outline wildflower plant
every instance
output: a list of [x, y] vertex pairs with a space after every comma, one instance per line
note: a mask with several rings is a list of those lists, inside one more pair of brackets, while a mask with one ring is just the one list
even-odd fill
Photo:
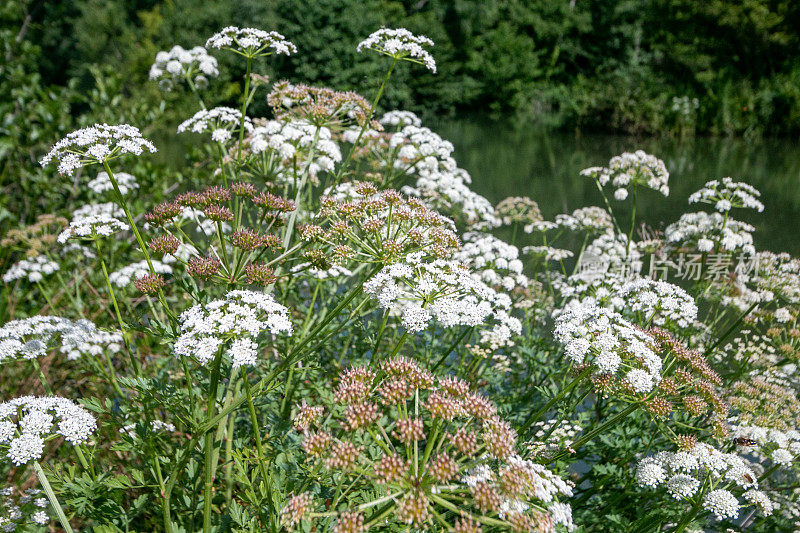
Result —
[[415, 63], [422, 65], [434, 73], [436, 72], [436, 64], [433, 58], [424, 48], [434, 45], [433, 41], [424, 36], [415, 35], [403, 28], [393, 29], [382, 28], [373, 33], [356, 47], [356, 51], [371, 50], [392, 58], [395, 62], [399, 60]]
[[363, 367], [354, 367], [341, 372], [325, 424], [321, 427], [322, 409], [302, 405], [298, 409], [294, 426], [304, 432], [303, 449], [309, 461], [320, 464], [331, 487], [347, 485], [351, 489], [346, 493], [338, 491], [330, 507], [336, 511], [322, 512], [312, 495], [304, 493], [291, 499], [283, 510], [284, 522], [291, 527], [304, 521], [334, 524], [336, 531], [353, 531], [354, 521], [364, 530], [383, 522], [439, 530], [472, 531], [484, 528], [501, 531], [552, 530], [559, 523], [571, 530], [572, 520], [569, 505], [557, 502], [572, 495], [571, 485], [541, 465], [522, 459], [516, 452], [516, 435], [509, 425], [497, 416], [497, 408], [481, 395], [470, 390], [470, 383], [454, 378], [436, 378], [414, 361], [402, 357], [384, 361], [379, 372]]
[[12, 485], [0, 489], [0, 530], [13, 532], [20, 528], [24, 530], [28, 527], [47, 526], [50, 522], [48, 498], [43, 497], [41, 489], [27, 489], [22, 493], [18, 492]]
[[729, 176], [720, 181], [712, 180], [706, 183], [704, 187], [691, 195], [688, 200], [690, 204], [695, 203], [704, 203], [713, 205], [716, 210], [722, 213], [727, 213], [733, 208], [748, 208], [761, 212], [765, 209], [759, 198], [761, 193], [749, 184], [742, 182], [734, 182]]
[[217, 59], [208, 54], [205, 48], [197, 46], [187, 50], [177, 44], [168, 51], [161, 51], [156, 54], [154, 62], [150, 68], [149, 75], [150, 80], [156, 81], [160, 89], [166, 92], [170, 91], [178, 84], [186, 82], [192, 91], [196, 92], [207, 87], [209, 83], [209, 78], [216, 78], [219, 74]]
[[[419, 76], [435, 71], [431, 40], [402, 29], [380, 29], [353, 48], [392, 60], [372, 95], [269, 79], [255, 68], [299, 50], [277, 31], [228, 27], [208, 38], [205, 49], [174, 47], [155, 56], [150, 76], [164, 88], [187, 83], [201, 105], [175, 124], [142, 124], [145, 131], [189, 132], [186, 169], [169, 162], [169, 183], [160, 177], [160, 164], [134, 158], [157, 149], [135, 126], [98, 124], [66, 135], [41, 161], [74, 179], [53, 181], [67, 193], [30, 202], [46, 213], [3, 234], [4, 323], [0, 328], [0, 473], [17, 488], [37, 478], [43, 495], [2, 492], [0, 529], [35, 529], [53, 515], [63, 530], [154, 531], [399, 531], [658, 531], [736, 527], [765, 532], [791, 530], [800, 499], [796, 486], [799, 445], [800, 261], [757, 248], [755, 228], [727, 215], [734, 208], [760, 209], [761, 196], [752, 187], [725, 178], [692, 195], [690, 203], [708, 203], [715, 208], [665, 222], [665, 232], [636, 223], [636, 194], [642, 188], [669, 194], [669, 172], [661, 159], [643, 152], [626, 153], [583, 173], [598, 183], [602, 206], [573, 207], [544, 221], [540, 198], [510, 197], [496, 204], [473, 190], [473, 177], [456, 162], [457, 148], [408, 110], [377, 111], [393, 71], [405, 62]], [[711, 280], [655, 279], [653, 259], [682, 269], [681, 256], [744, 253], [757, 263], [733, 265]], [[230, 95], [199, 94], [209, 77], [222, 77], [215, 50], [225, 50], [244, 64], [237, 104], [227, 107]], [[621, 224], [607, 195], [610, 189], [619, 201], [632, 196], [631, 225]], [[190, 96], [177, 91], [163, 101], [164, 109]], [[235, 80], [221, 79], [213, 87], [235, 87]], [[103, 116], [123, 114], [112, 105]]]
[[738, 455], [721, 452], [708, 444], [698, 443], [693, 446], [674, 452], [663, 451], [643, 459], [637, 464], [636, 477], [639, 486], [655, 489], [664, 489], [671, 497], [691, 503], [691, 508], [678, 524], [676, 531], [681, 531], [700, 513], [707, 513], [717, 520], [736, 519], [742, 507], [753, 507], [763, 516], [769, 516], [773, 511], [773, 504], [768, 495], [758, 489], [757, 473]]

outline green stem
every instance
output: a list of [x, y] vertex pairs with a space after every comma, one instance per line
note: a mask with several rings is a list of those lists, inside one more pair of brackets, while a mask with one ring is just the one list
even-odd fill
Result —
[[[576, 451], [602, 433], [608, 429], [616, 425], [640, 407], [640, 403], [633, 403], [616, 415], [594, 429], [586, 433], [572, 444], [571, 448]], [[552, 463], [564, 455], [569, 452], [561, 452], [546, 461], [546, 464]]]
[[84, 469], [89, 473], [93, 481], [96, 481], [96, 476], [93, 468], [89, 464], [81, 448], [81, 445], [77, 444], [74, 447], [74, 448], [81, 464]]
[[[265, 483], [271, 486], [271, 478], [268, 473], [260, 432], [259, 424], [254, 405], [251, 388], [246, 370], [243, 366], [241, 370], [242, 379], [244, 383], [249, 415], [251, 420], [251, 424], [253, 427], [253, 431], [260, 471]], [[270, 495], [270, 502], [272, 501]]]
[[40, 366], [37, 358], [30, 359], [31, 360], [35, 370], [37, 371], [39, 377], [45, 391], [48, 396], [53, 396], [53, 392]]
[[604, 201], [606, 208], [610, 215], [613, 223], [618, 234], [622, 234], [622, 232], [614, 214], [610, 204], [602, 186], [596, 178], [594, 180], [597, 187]]
[[249, 99], [249, 88], [252, 58], [248, 56], [247, 58], [242, 107], [241, 112], [241, 116], [239, 137], [239, 141], [237, 151], [237, 162], [240, 158], [244, 134], [244, 126], [246, 118], [246, 112]]
[[758, 304], [758, 302], [754, 302], [743, 314], [739, 316], [737, 320], [726, 330], [724, 334], [707, 349], [704, 354], [704, 357], [708, 357], [713, 351], [715, 349], [726, 340], [729, 335], [736, 329], [747, 316]]
[[562, 390], [562, 391], [552, 398], [540, 409], [528, 416], [523, 425], [518, 431], [518, 434], [522, 435], [528, 430], [530, 426], [546, 413], [559, 401], [565, 396], [591, 373], [592, 368], [588, 367], [577, 377], [565, 387]]
[[448, 356], [462, 341], [468, 335], [473, 331], [473, 327], [467, 327], [455, 340], [450, 346], [442, 355], [436, 364], [432, 367], [431, 371], [434, 372], [442, 365]]
[[181, 451], [179, 457], [176, 462], [176, 466], [172, 469], [170, 476], [163, 493], [162, 508], [162, 515], [164, 523], [164, 530], [168, 533], [172, 533], [173, 529], [172, 525], [170, 504], [172, 491], [179, 477], [178, 474], [185, 467], [192, 455], [191, 451], [194, 447], [201, 432], [193, 435]]
[[[130, 227], [134, 234], [138, 244], [144, 256], [152, 275], [156, 274], [149, 254], [147, 248], [132, 216], [123, 195], [120, 190], [116, 179], [107, 161], [103, 161], [103, 165], [108, 175], [114, 189], [118, 203], [123, 210]], [[177, 323], [177, 319], [168, 306], [164, 297], [163, 291], [159, 288], [158, 292], [159, 300], [173, 324], [173, 326]]]
[[113, 287], [112, 287], [99, 242], [99, 239], [93, 239], [106, 283], [112, 302], [116, 317], [122, 333], [123, 339], [125, 343], [134, 372], [138, 377], [140, 374], [140, 370], [138, 362], [135, 357], [133, 351], [119, 308]]
[[701, 509], [703, 498], [701, 493], [697, 498], [697, 501], [689, 513], [684, 515], [684, 516], [673, 531], [673, 533], [682, 533], [688, 526], [697, 515]]
[[70, 523], [58, 501], [58, 500], [41, 466], [38, 461], [34, 461], [33, 466], [41, 485], [57, 516], [62, 527], [66, 533], [73, 533]]
[[[203, 533], [210, 533], [211, 529], [211, 513], [212, 499], [211, 494], [213, 486], [214, 472], [214, 434], [209, 429], [205, 431], [204, 444], [204, 454], [205, 458], [204, 473], [204, 496], [203, 529]], [[217, 392], [219, 381], [221, 363], [224, 349], [220, 348], [213, 362], [210, 380], [210, 386], [207, 407], [207, 423], [213, 419], [215, 414], [217, 399]]]
[[50, 309], [51, 314], [57, 312], [49, 296], [45, 290], [44, 287], [40, 281], [37, 281], [36, 284], [40, 292], [45, 299], [47, 304]]
[[364, 133], [368, 127], [373, 117], [378, 103], [382, 95], [386, 85], [399, 59], [394, 58], [392, 64], [385, 77], [375, 97], [371, 106], [369, 115], [362, 126], [352, 148], [348, 153], [347, 157], [340, 166], [335, 178], [333, 185], [333, 187], [339, 184], [345, 170], [352, 157], [355, 152]]
[[635, 227], [635, 223], [637, 202], [637, 193], [638, 187], [634, 182], [633, 190], [632, 207], [631, 221], [627, 244], [626, 245], [626, 260], [630, 255], [630, 248]]

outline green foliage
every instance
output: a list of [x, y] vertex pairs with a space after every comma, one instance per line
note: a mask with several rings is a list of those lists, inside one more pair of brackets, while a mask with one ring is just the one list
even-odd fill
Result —
[[[800, 131], [800, 96], [797, 89], [800, 10], [795, 2], [766, 0], [696, 2], [689, 0], [520, 1], [482, 0], [368, 0], [324, 1], [278, 0], [274, 2], [209, 0], [199, 3], [187, 0], [157, 1], [81, 0], [74, 2], [50, 2], [31, 10], [31, 31], [44, 51], [36, 64], [45, 84], [66, 85], [76, 78], [82, 90], [92, 88], [91, 64], [108, 64], [125, 82], [124, 93], [150, 93], [145, 74], [156, 51], [172, 47], [178, 34], [182, 46], [202, 45], [207, 36], [226, 24], [277, 29], [298, 45], [303, 56], [259, 65], [260, 70], [275, 77], [370, 93], [379, 79], [380, 59], [356, 53], [353, 45], [378, 26], [403, 26], [433, 38], [440, 71], [435, 78], [413, 76], [409, 68], [400, 68], [383, 101], [385, 109], [404, 108], [432, 115], [467, 113], [542, 122], [551, 126], [634, 133], [749, 135], [793, 134]], [[690, 121], [672, 111], [673, 97], [699, 100], [699, 108]], [[226, 58], [221, 66], [240, 74], [241, 66]], [[224, 100], [235, 100], [242, 88], [234, 83]], [[264, 109], [261, 101], [253, 109]]]

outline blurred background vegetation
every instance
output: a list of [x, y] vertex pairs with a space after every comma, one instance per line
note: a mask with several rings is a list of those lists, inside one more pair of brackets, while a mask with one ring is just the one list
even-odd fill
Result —
[[[13, 32], [26, 23], [23, 39], [30, 48], [27, 69], [38, 74], [44, 87], [73, 88], [81, 95], [96, 88], [96, 71], [109, 69], [122, 81], [119, 90], [134, 96], [147, 96], [154, 88], [147, 83], [147, 70], [156, 51], [179, 44], [185, 47], [204, 44], [206, 38], [225, 24], [279, 30], [298, 46], [300, 54], [269, 65], [274, 77], [368, 92], [381, 67], [374, 56], [355, 53], [355, 44], [379, 26], [401, 26], [433, 38], [440, 72], [435, 76], [413, 76], [414, 69], [400, 69], [384, 105], [437, 115], [463, 113], [500, 118], [513, 117], [558, 127], [643, 134], [662, 133], [732, 135], [780, 135], [800, 133], [800, 3], [794, 0], [236, 0], [54, 0], [28, 3], [16, 0], [7, 3], [4, 23]], [[5, 54], [20, 57], [12, 44]]]

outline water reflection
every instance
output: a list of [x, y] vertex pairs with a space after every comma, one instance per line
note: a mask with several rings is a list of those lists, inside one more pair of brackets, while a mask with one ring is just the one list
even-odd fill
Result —
[[[538, 201], [544, 215], [551, 219], [556, 214], [587, 205], [601, 205], [601, 199], [592, 182], [579, 176], [577, 172], [586, 167], [606, 164], [611, 157], [625, 151], [642, 149], [663, 159], [669, 169], [671, 193], [668, 199], [651, 190], [639, 195], [639, 209], [648, 223], [658, 228], [675, 221], [684, 212], [702, 210], [707, 206], [689, 206], [686, 199], [706, 181], [727, 176], [750, 183], [761, 191], [766, 210], [760, 214], [739, 210], [732, 215], [756, 226], [755, 240], [757, 248], [789, 252], [800, 256], [800, 242], [796, 233], [800, 228], [800, 144], [797, 140], [769, 139], [754, 141], [739, 139], [635, 139], [627, 137], [587, 135], [579, 136], [526, 129], [513, 129], [502, 125], [460, 121], [431, 124], [432, 129], [455, 144], [455, 160], [473, 176], [473, 188], [495, 202], [512, 195], [527, 195]], [[624, 217], [629, 216], [626, 203], [612, 201], [612, 206]]]

